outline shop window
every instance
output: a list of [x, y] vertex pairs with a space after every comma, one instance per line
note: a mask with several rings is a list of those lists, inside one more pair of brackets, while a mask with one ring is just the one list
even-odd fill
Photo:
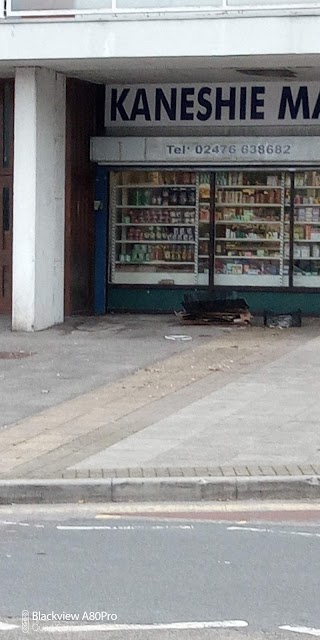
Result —
[[314, 171], [303, 171], [295, 173], [294, 184], [295, 188], [294, 195], [294, 229], [293, 233], [294, 237], [293, 252], [293, 285], [300, 287], [320, 287], [320, 171]]
[[282, 172], [236, 171], [224, 172], [216, 172], [215, 201], [214, 264], [214, 281], [215, 285], [271, 287], [289, 286], [289, 229], [290, 207], [290, 178]]
[[[277, 288], [281, 287], [320, 288], [320, 170], [233, 170], [229, 171], [149, 170], [115, 171], [111, 173], [111, 195], [109, 279], [114, 284], [202, 286]], [[9, 225], [8, 195], [3, 193], [3, 225]]]
[[197, 285], [209, 285], [210, 251], [210, 193], [210, 174], [201, 172], [185, 171], [136, 171], [113, 172], [111, 176], [111, 245], [110, 278], [112, 282], [122, 284]]

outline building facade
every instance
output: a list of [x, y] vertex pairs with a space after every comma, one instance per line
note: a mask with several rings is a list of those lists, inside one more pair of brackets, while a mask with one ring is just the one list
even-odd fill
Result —
[[305, 313], [320, 313], [320, 47], [319, 42], [320, 2], [258, 0], [203, 0], [197, 8], [188, 0], [1, 0], [0, 5], [0, 209], [2, 221], [0, 313], [12, 313], [12, 329], [32, 331], [52, 326], [71, 313], [104, 313], [114, 310], [149, 312], [178, 310], [185, 294], [220, 296], [242, 291], [253, 310], [301, 308]]

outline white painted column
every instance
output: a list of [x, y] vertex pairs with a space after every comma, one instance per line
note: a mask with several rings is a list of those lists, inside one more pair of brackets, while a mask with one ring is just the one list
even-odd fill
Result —
[[65, 161], [66, 83], [63, 75], [44, 68], [20, 68], [16, 70], [15, 85], [14, 175], [13, 228], [13, 297], [12, 330], [32, 331], [46, 328], [63, 321], [64, 317], [64, 229], [65, 207]]

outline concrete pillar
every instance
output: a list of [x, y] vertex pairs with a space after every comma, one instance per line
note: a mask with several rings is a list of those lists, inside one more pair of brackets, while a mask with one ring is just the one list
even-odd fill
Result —
[[46, 328], [63, 321], [64, 317], [64, 228], [65, 206], [65, 136], [66, 84], [64, 75], [42, 68], [20, 68], [16, 70], [15, 85], [14, 175], [13, 228], [13, 279], [12, 330], [32, 331]]

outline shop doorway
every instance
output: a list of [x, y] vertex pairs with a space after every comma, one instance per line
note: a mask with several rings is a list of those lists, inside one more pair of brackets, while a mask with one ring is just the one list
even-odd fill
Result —
[[13, 218], [12, 214], [13, 188], [13, 140], [14, 80], [0, 80], [0, 229], [1, 233], [0, 246], [0, 314], [7, 314], [11, 312], [12, 298], [12, 226]]

